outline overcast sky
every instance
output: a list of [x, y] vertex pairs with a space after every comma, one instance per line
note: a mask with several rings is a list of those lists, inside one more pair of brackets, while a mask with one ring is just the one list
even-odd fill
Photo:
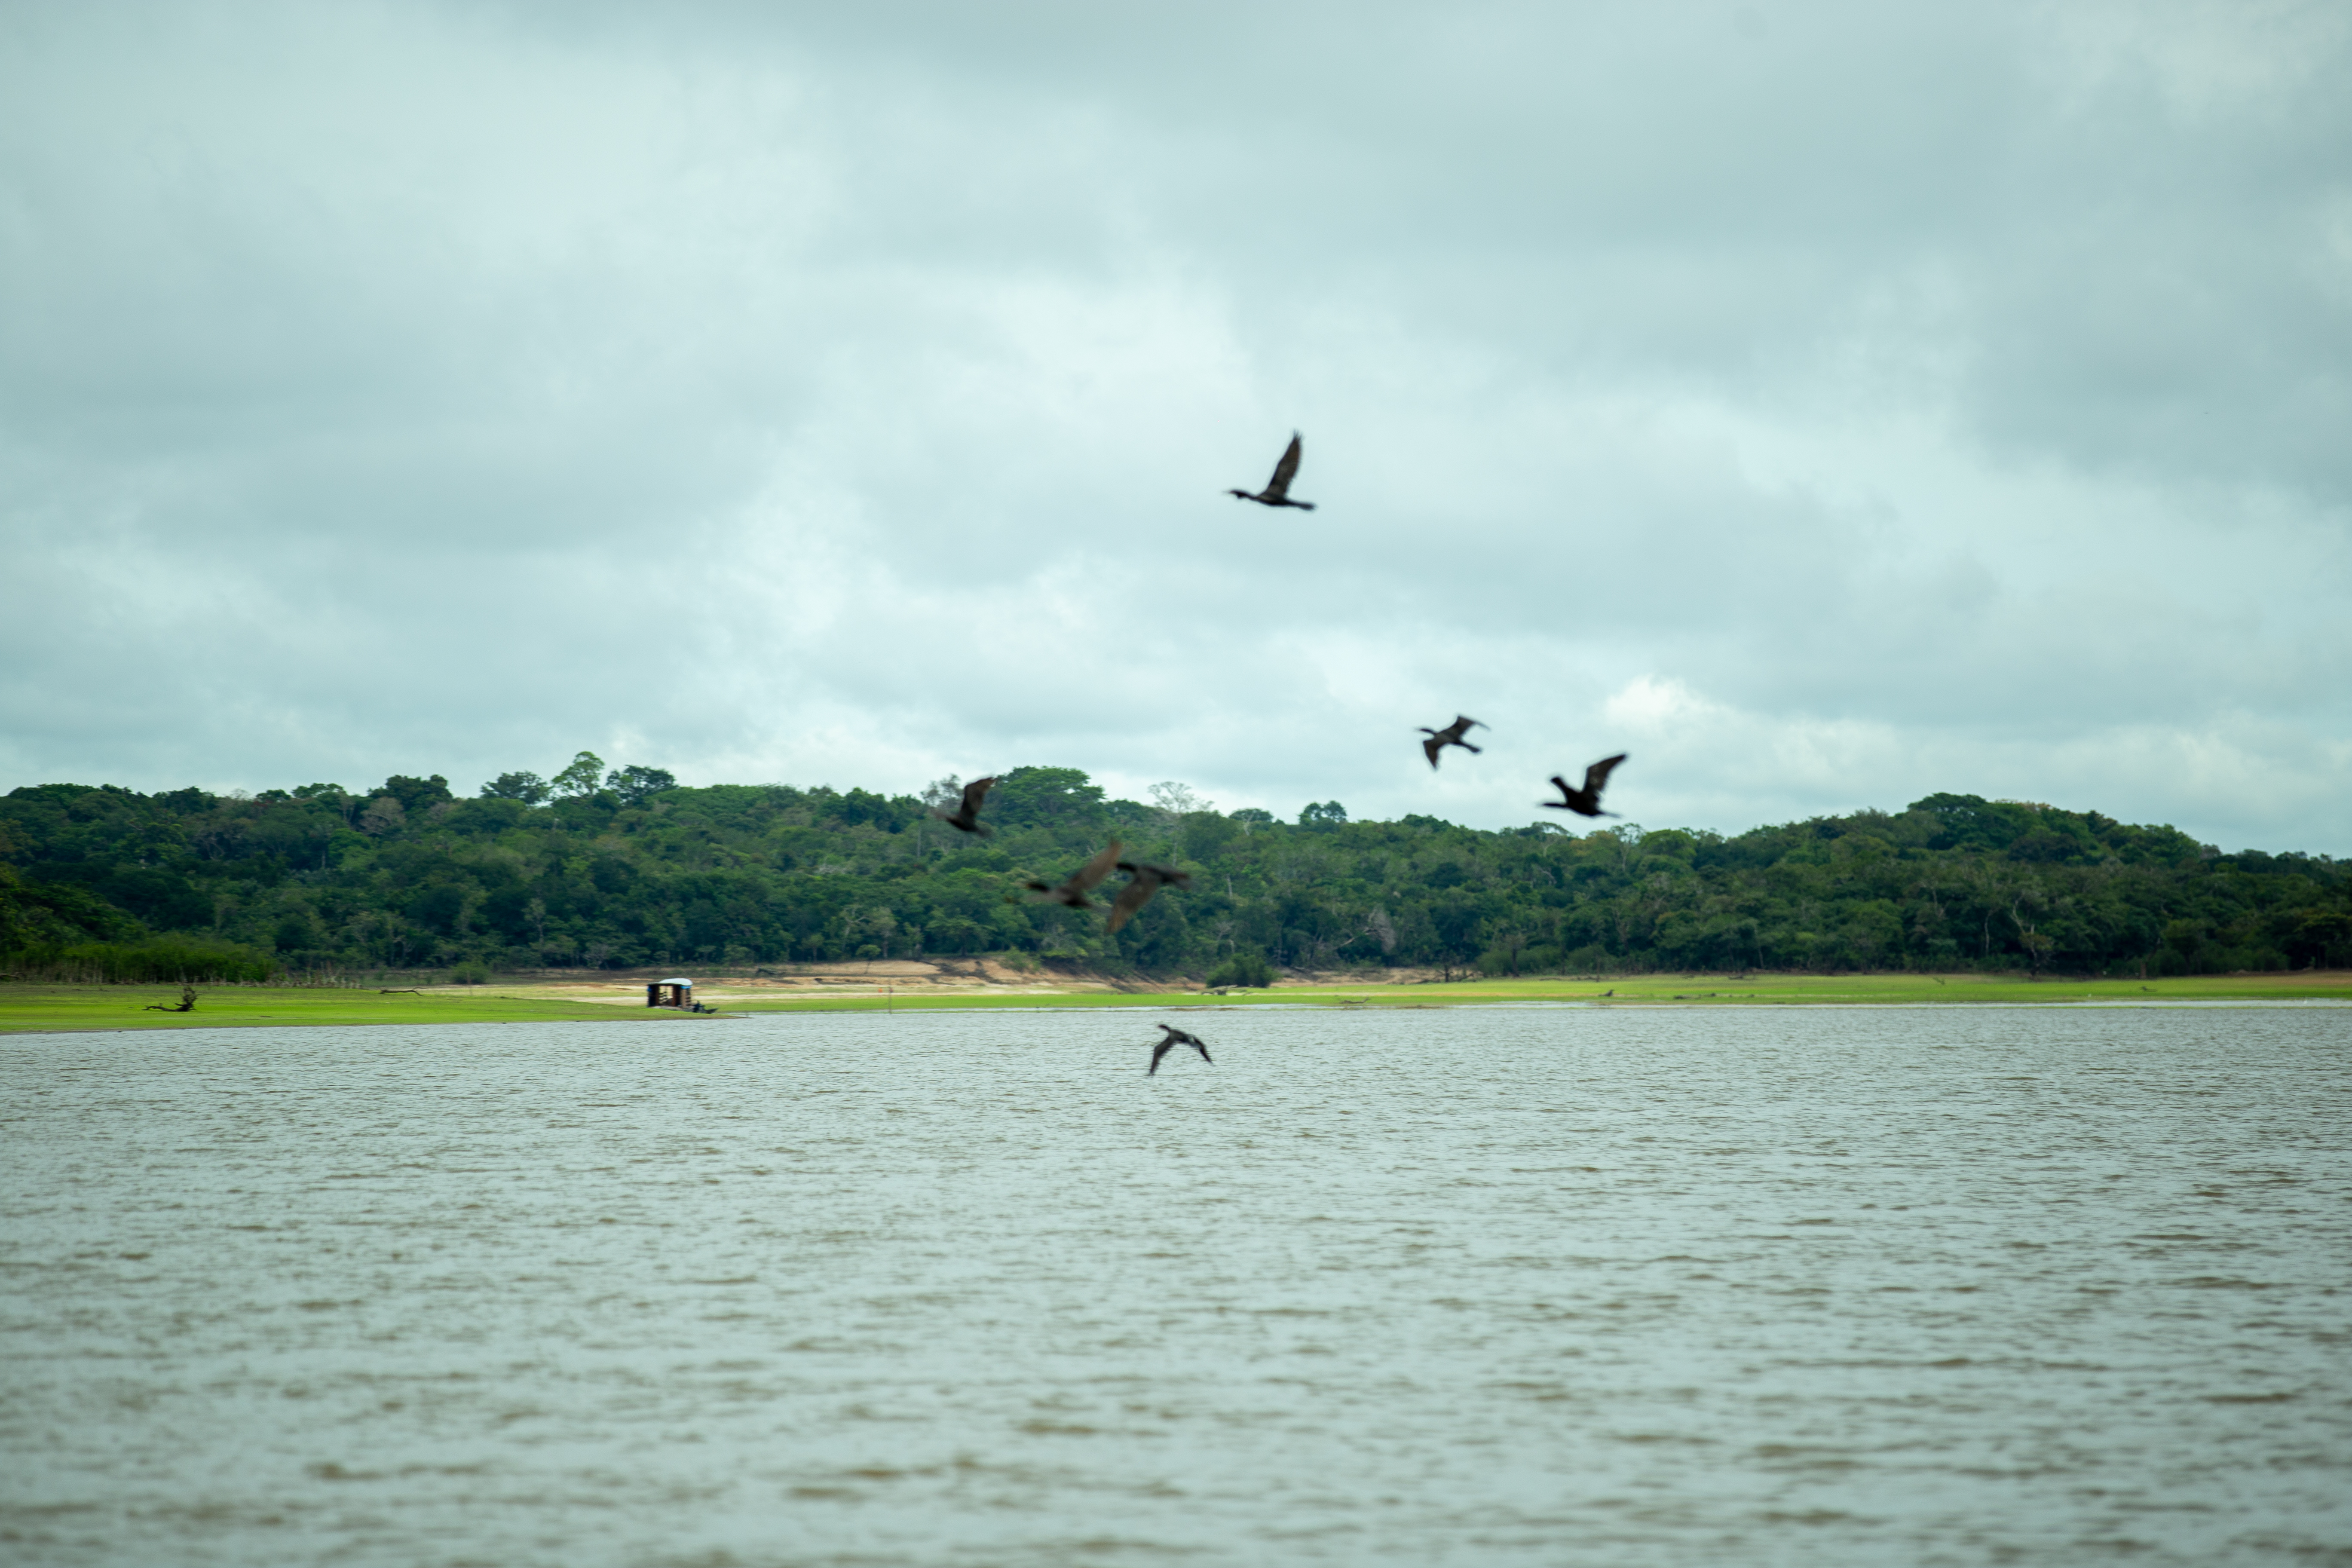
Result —
[[[1639, 823], [1727, 830], [1957, 790], [2171, 823], [2224, 847], [2352, 852], [2352, 6], [2255, 5], [0, 5], [0, 786], [54, 781], [231, 789], [442, 772], [464, 793], [508, 768], [553, 773], [580, 747], [703, 783], [781, 781], [897, 791], [1029, 763], [1081, 766], [1119, 795], [1179, 779], [1226, 808], [1338, 799], [1357, 817], [1424, 812], [1489, 827], [1531, 820], [1546, 776], [1625, 749], [1610, 802]], [[1241, 503], [1297, 428], [1311, 514]], [[1492, 726], [1433, 776], [1414, 732], [1461, 712]]]

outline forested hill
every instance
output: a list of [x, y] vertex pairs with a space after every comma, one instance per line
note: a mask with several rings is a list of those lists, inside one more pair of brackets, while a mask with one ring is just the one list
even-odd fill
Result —
[[[773, 965], [798, 961], [1013, 952], [1169, 974], [1202, 974], [1237, 954], [1301, 970], [1396, 964], [1530, 973], [1556, 970], [2002, 968], [2125, 974], [2341, 965], [2352, 961], [2352, 876], [2326, 856], [2217, 853], [2168, 826], [2130, 826], [2095, 813], [1937, 794], [1894, 814], [1869, 812], [1721, 835], [1623, 826], [1576, 835], [1551, 822], [1490, 833], [1424, 817], [1351, 823], [1338, 802], [1309, 806], [1297, 823], [1109, 800], [1076, 769], [1016, 769], [987, 800], [988, 839], [952, 832], [914, 797], [772, 785], [676, 786], [656, 769], [578, 770], [559, 795], [530, 774], [509, 774], [473, 799], [454, 799], [444, 779], [396, 776], [368, 792], [320, 784], [250, 796], [54, 784], [18, 788], [0, 802], [0, 946], [21, 960], [184, 933], [246, 945], [286, 967]], [[1190, 868], [1191, 890], [1166, 890], [1116, 938], [1078, 911], [1006, 899], [1026, 876], [1055, 881], [1114, 836], [1136, 857]]]

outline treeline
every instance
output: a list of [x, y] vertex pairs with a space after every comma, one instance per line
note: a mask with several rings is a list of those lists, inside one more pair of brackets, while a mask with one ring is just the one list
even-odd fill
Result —
[[[2154, 975], [2352, 964], [2352, 875], [2329, 857], [2218, 852], [2168, 826], [2131, 826], [2095, 813], [1937, 794], [1906, 807], [1719, 834], [1622, 826], [1576, 835], [1550, 823], [1485, 832], [1423, 816], [1352, 822], [1338, 801], [1311, 805], [1291, 824], [1254, 809], [1219, 814], [1163, 785], [1157, 805], [1110, 799], [1076, 769], [1029, 766], [1004, 776], [983, 812], [994, 837], [964, 837], [929, 816], [953, 780], [918, 796], [772, 784], [681, 787], [658, 769], [611, 770], [585, 752], [552, 782], [512, 773], [461, 800], [440, 776], [395, 776], [365, 792], [323, 783], [249, 796], [55, 784], [17, 788], [0, 802], [0, 947], [18, 973], [75, 962], [135, 978], [175, 978], [207, 963], [281, 969], [776, 966], [808, 961], [998, 954], [1160, 975], [1395, 966], [1496, 973], [1645, 970], [1998, 970]], [[1135, 856], [1189, 868], [1192, 889], [1165, 891], [1116, 937], [1096, 917], [1007, 897], [1025, 877], [1055, 881], [1111, 837]]]

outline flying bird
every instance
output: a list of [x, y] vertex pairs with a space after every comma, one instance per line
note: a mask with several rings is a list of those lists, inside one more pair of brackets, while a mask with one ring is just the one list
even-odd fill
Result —
[[1620, 814], [1601, 810], [1599, 804], [1600, 795], [1614, 768], [1626, 760], [1627, 753], [1620, 753], [1591, 764], [1586, 771], [1582, 789], [1572, 789], [1562, 776], [1554, 775], [1550, 782], [1561, 791], [1562, 800], [1538, 802], [1540, 806], [1572, 811], [1589, 816], [1615, 816]]
[[1429, 763], [1433, 770], [1438, 767], [1440, 752], [1448, 745], [1460, 747], [1476, 755], [1484, 749], [1469, 744], [1464, 737], [1471, 727], [1486, 727], [1482, 722], [1465, 716], [1458, 716], [1453, 724], [1442, 730], [1419, 727], [1429, 738], [1422, 743]]
[[999, 780], [995, 775], [976, 779], [964, 785], [960, 805], [953, 813], [940, 807], [934, 807], [932, 815], [962, 832], [988, 836], [994, 830], [976, 820], [988, 790]]
[[1118, 864], [1122, 844], [1115, 840], [1056, 888], [1033, 879], [1023, 884], [1042, 900], [1059, 902], [1076, 909], [1091, 910], [1097, 907], [1087, 896], [1087, 892], [1106, 879]]
[[1308, 510], [1315, 510], [1314, 503], [1288, 499], [1287, 492], [1299, 466], [1301, 456], [1301, 438], [1295, 432], [1264, 491], [1254, 493], [1241, 489], [1231, 489], [1228, 493], [1235, 498], [1252, 500], [1269, 507], [1288, 507]]
[[1202, 1060], [1213, 1064], [1205, 1044], [1195, 1036], [1161, 1022], [1157, 1026], [1164, 1031], [1163, 1038], [1153, 1046], [1147, 1076], [1154, 1076], [1163, 1058], [1177, 1046], [1189, 1046], [1199, 1053]]
[[1132, 873], [1132, 880], [1118, 893], [1108, 920], [1108, 931], [1115, 933], [1149, 901], [1161, 886], [1171, 885], [1188, 889], [1192, 881], [1189, 873], [1167, 867], [1119, 861], [1117, 868]]

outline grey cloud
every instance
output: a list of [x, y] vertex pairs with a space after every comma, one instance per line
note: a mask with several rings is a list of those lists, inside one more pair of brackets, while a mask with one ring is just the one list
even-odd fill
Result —
[[[2343, 34], [2326, 10], [1927, 11], [1828, 5], [1798, 8], [1290, 7], [1116, 18], [1089, 8], [239, 7], [0, 14], [0, 511], [14, 569], [0, 643], [0, 773], [221, 786], [557, 764], [581, 743], [704, 779], [779, 777], [898, 788], [1026, 761], [1077, 763], [1131, 792], [1175, 776], [1224, 803], [1527, 821], [1543, 775], [1627, 743], [1626, 809], [1723, 827], [1953, 788], [2056, 799], [2280, 847], [2352, 850], [2346, 735], [2346, 334], [2352, 330]], [[1465, 710], [1497, 725], [1495, 752], [1430, 776], [1411, 731]], [[1303, 427], [1311, 518], [1233, 503]]]

